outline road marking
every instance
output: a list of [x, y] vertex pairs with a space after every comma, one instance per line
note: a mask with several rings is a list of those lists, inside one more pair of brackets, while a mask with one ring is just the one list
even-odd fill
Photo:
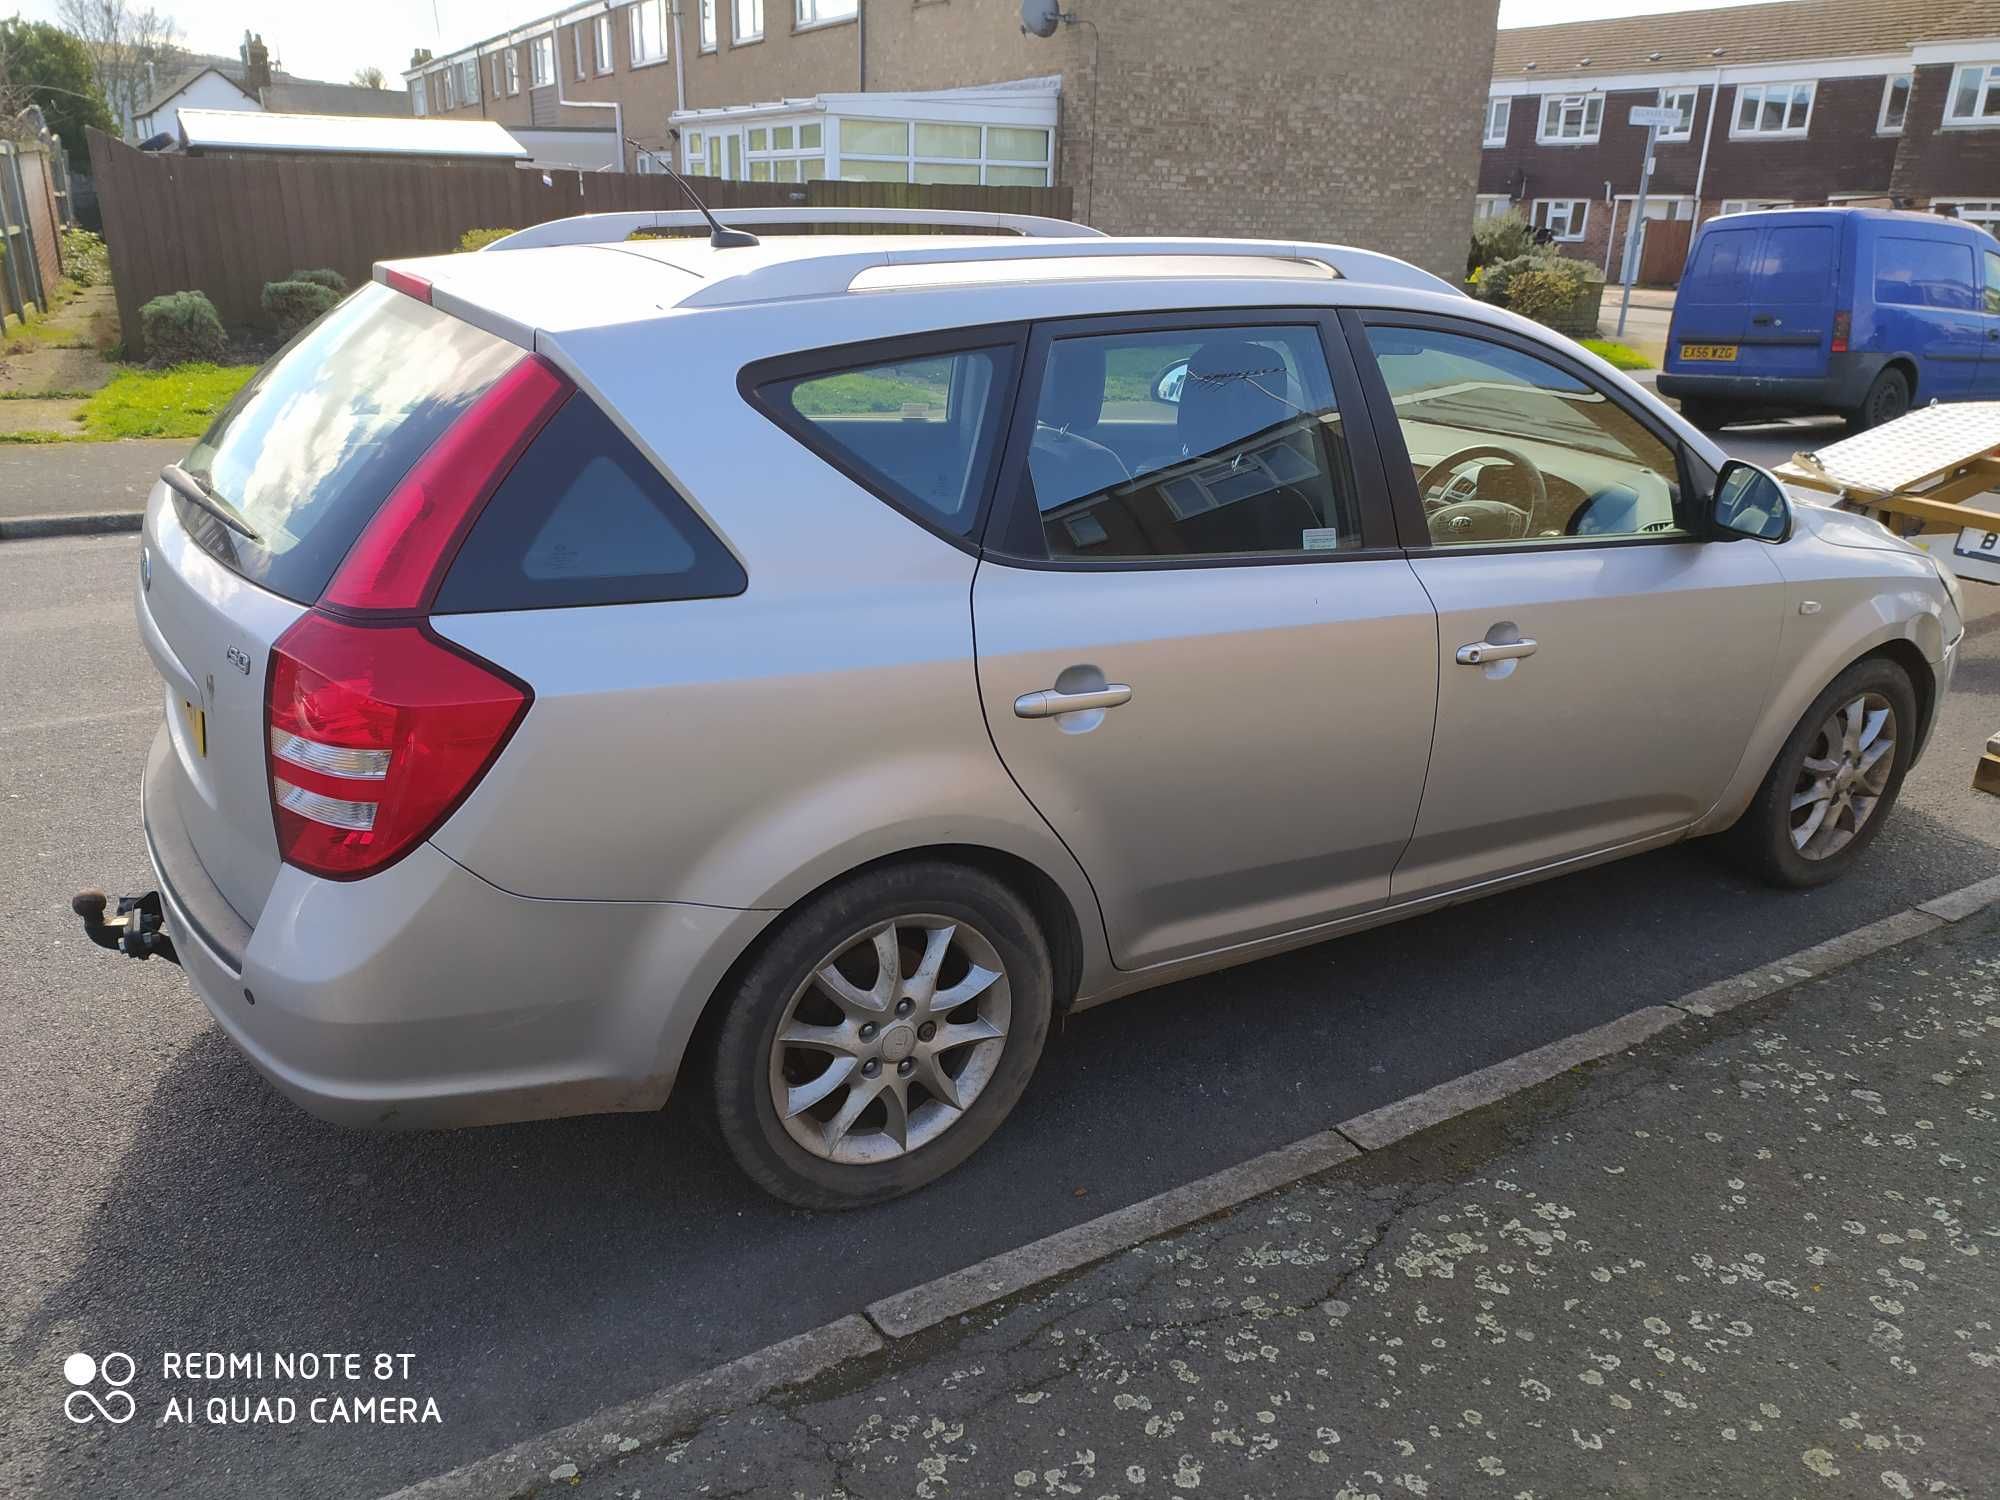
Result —
[[1199, 1180], [1035, 1241], [869, 1305], [866, 1319], [856, 1314], [741, 1357], [666, 1389], [395, 1492], [384, 1500], [514, 1500], [548, 1484], [574, 1481], [604, 1462], [668, 1442], [727, 1410], [817, 1378], [853, 1361], [893, 1351], [894, 1342], [1247, 1202], [1542, 1083], [1586, 1062], [1617, 1054], [1693, 1016], [1707, 1018], [1804, 983], [2000, 904], [2000, 877], [1967, 886], [1778, 960], [1442, 1084]]

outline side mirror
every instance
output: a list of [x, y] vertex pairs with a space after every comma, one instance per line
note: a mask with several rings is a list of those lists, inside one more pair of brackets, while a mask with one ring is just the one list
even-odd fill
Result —
[[1189, 360], [1183, 359], [1170, 364], [1157, 375], [1152, 385], [1153, 399], [1166, 404], [1176, 405], [1180, 402], [1189, 367]]
[[1770, 473], [1748, 462], [1732, 459], [1721, 468], [1711, 502], [1711, 522], [1725, 537], [1746, 537], [1774, 543], [1784, 541], [1791, 535], [1792, 521], [1789, 503], [1779, 482]]

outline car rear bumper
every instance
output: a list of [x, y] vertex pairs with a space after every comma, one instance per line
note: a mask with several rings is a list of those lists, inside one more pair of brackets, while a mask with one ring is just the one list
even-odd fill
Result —
[[1822, 411], [1847, 412], [1857, 410], [1886, 358], [1878, 355], [1850, 354], [1830, 356], [1826, 373], [1801, 376], [1761, 376], [1714, 370], [1664, 369], [1655, 382], [1660, 393], [1678, 400], [1697, 400], [1734, 408], [1779, 411]]
[[142, 803], [148, 850], [180, 962], [216, 1021], [264, 1076], [307, 1111], [340, 1124], [381, 1128], [447, 1127], [659, 1107], [665, 1100], [695, 1020], [729, 966], [773, 914], [682, 904], [538, 900], [503, 892], [426, 843], [379, 875], [353, 882], [325, 881], [286, 866], [253, 925], [228, 910], [182, 830], [172, 780], [172, 751], [163, 729], [149, 756]]

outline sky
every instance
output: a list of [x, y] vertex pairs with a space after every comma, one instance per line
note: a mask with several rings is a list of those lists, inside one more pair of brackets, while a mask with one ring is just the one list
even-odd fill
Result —
[[[551, 12], [562, 0], [149, 0], [179, 21], [183, 44], [196, 51], [235, 55], [245, 28], [260, 31], [277, 64], [301, 77], [343, 81], [364, 65], [381, 66], [393, 87], [401, 87], [400, 73], [417, 46], [443, 51]], [[1703, 7], [1703, 0], [1501, 0], [1500, 24], [1509, 26]], [[56, 20], [56, 0], [15, 0], [23, 14], [32, 19]], [[1707, 0], [1711, 3], [1739, 3], [1743, 0]], [[766, 0], [775, 7], [785, 0]]]

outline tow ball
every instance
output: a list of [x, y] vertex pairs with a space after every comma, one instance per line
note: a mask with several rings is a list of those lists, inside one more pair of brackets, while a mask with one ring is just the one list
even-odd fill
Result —
[[72, 909], [83, 921], [85, 933], [94, 943], [141, 961], [157, 956], [177, 965], [179, 961], [172, 939], [166, 934], [159, 892], [117, 898], [116, 916], [107, 922], [105, 915], [108, 899], [101, 891], [84, 891], [72, 898]]

